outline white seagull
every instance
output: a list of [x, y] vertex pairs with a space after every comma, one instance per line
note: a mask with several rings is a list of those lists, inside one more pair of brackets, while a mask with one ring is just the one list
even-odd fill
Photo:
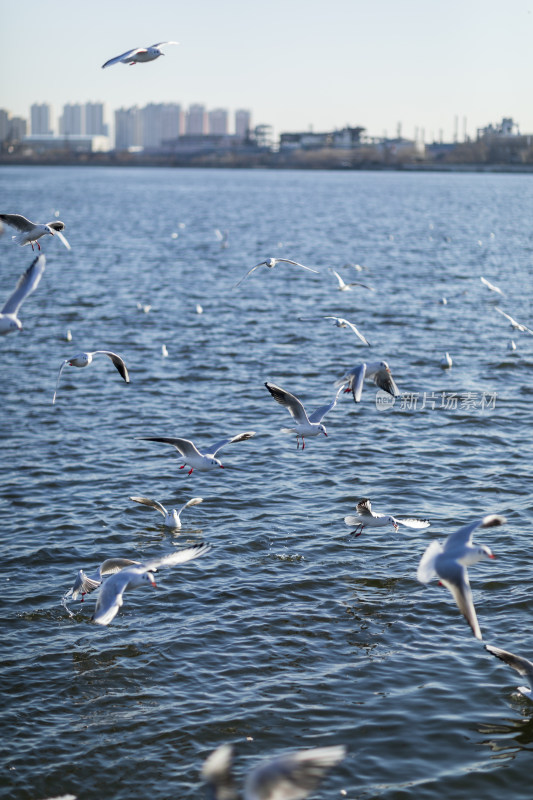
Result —
[[443, 369], [447, 369], [452, 367], [453, 363], [452, 359], [448, 352], [446, 352], [444, 357], [440, 360], [440, 365]]
[[355, 367], [342, 378], [334, 384], [343, 387], [345, 392], [352, 391], [353, 396], [356, 403], [360, 402], [364, 381], [365, 379], [371, 380], [380, 388], [394, 397], [398, 397], [400, 393], [393, 378], [387, 362], [376, 362], [364, 363]]
[[160, 512], [164, 518], [164, 525], [169, 528], [176, 530], [181, 529], [182, 525], [180, 517], [181, 512], [185, 509], [192, 506], [197, 505], [203, 502], [203, 498], [197, 497], [193, 498], [188, 501], [177, 510], [173, 508], [170, 512], [160, 503], [152, 499], [140, 496], [131, 496], [129, 499], [135, 502], [154, 509]]
[[342, 386], [337, 392], [332, 402], [317, 409], [313, 413], [308, 416], [303, 405], [299, 399], [289, 392], [271, 383], [265, 382], [265, 386], [277, 402], [286, 408], [294, 419], [296, 424], [290, 428], [281, 428], [282, 432], [287, 433], [295, 433], [297, 440], [297, 449], [299, 449], [300, 436], [302, 440], [302, 451], [305, 447], [305, 437], [316, 436], [322, 433], [327, 437], [327, 432], [325, 427], [320, 421], [335, 407], [338, 397], [342, 390]]
[[495, 310], [497, 311], [509, 320], [512, 328], [522, 332], [526, 332], [533, 335], [533, 330], [532, 330], [523, 324], [519, 323], [513, 318], [497, 306], [495, 306]]
[[274, 268], [277, 264], [282, 262], [287, 263], [298, 266], [314, 273], [318, 274], [319, 271], [292, 260], [281, 258], [270, 258], [263, 261], [253, 267], [236, 283], [234, 288], [240, 285], [245, 278], [258, 268], [263, 265], [264, 265], [270, 269]]
[[225, 744], [219, 747], [205, 760], [202, 770], [202, 775], [210, 788], [209, 800], [236, 800], [240, 797], [244, 800], [304, 800], [317, 789], [321, 781], [328, 771], [342, 761], [346, 754], [346, 748], [342, 746], [333, 746], [290, 752], [272, 759], [265, 760], [246, 775], [242, 795], [238, 793], [232, 772], [233, 760], [233, 746]]
[[31, 264], [20, 277], [14, 291], [4, 305], [0, 312], [0, 335], [4, 335], [12, 332], [16, 330], [22, 330], [22, 324], [18, 317], [18, 313], [21, 306], [24, 301], [37, 287], [44, 271], [46, 259], [44, 255], [39, 255], [33, 260]]
[[490, 548], [484, 545], [477, 546], [472, 543], [473, 532], [478, 528], [488, 528], [502, 525], [506, 521], [504, 517], [497, 515], [489, 515], [461, 528], [446, 539], [443, 546], [439, 541], [433, 541], [426, 550], [420, 561], [417, 572], [417, 579], [423, 583], [428, 583], [433, 577], [437, 576], [442, 584], [452, 593], [457, 605], [469, 624], [476, 638], [481, 641], [482, 637], [475, 610], [468, 576], [467, 567], [480, 561], [494, 558]]
[[503, 294], [502, 290], [483, 277], [481, 275], [480, 280], [490, 291], [491, 291], [499, 294], [503, 296]]
[[356, 526], [351, 532], [359, 536], [365, 527], [383, 527], [391, 524], [397, 532], [399, 524], [414, 529], [420, 529], [430, 527], [430, 522], [425, 519], [410, 518], [400, 519], [391, 515], [387, 515], [371, 511], [371, 501], [368, 499], [362, 499], [357, 503], [356, 510], [356, 515], [349, 515], [343, 518], [346, 525], [351, 527]]
[[210, 452], [203, 454], [199, 451], [192, 441], [181, 438], [153, 437], [139, 437], [140, 440], [160, 442], [169, 444], [175, 447], [183, 457], [185, 464], [179, 468], [184, 469], [185, 465], [190, 467], [188, 474], [189, 476], [195, 468], [199, 471], [208, 471], [218, 467], [224, 468], [220, 461], [215, 457], [217, 452], [225, 446], [229, 444], [249, 439], [255, 435], [255, 431], [251, 431], [241, 433], [231, 438], [218, 442]]
[[299, 317], [299, 321], [315, 321], [321, 319], [333, 320], [336, 326], [340, 328], [350, 328], [358, 337], [365, 345], [370, 346], [367, 340], [354, 324], [347, 320], [343, 318], [338, 317], [331, 315], [325, 315], [320, 317], [312, 317], [308, 318], [304, 317]]
[[358, 282], [354, 282], [346, 283], [339, 274], [339, 273], [334, 270], [331, 270], [332, 274], [335, 275], [338, 281], [338, 291], [350, 291], [353, 286], [360, 286], [374, 292], [374, 290], [372, 287], [370, 287], [365, 284]]
[[485, 649], [492, 654], [506, 663], [521, 675], [527, 678], [530, 687], [522, 686], [517, 687], [518, 691], [528, 699], [533, 701], [533, 663], [525, 658], [513, 654], [497, 647], [489, 645], [485, 645]]
[[74, 584], [63, 596], [64, 603], [68, 600], [75, 601], [81, 593], [81, 602], [84, 602], [85, 595], [89, 594], [99, 587], [105, 578], [120, 571], [125, 568], [140, 564], [141, 562], [125, 558], [108, 558], [102, 563], [94, 574], [88, 575], [82, 568], [78, 572]]
[[38, 239], [45, 235], [57, 235], [66, 248], [70, 250], [70, 245], [61, 232], [65, 227], [64, 223], [58, 220], [43, 224], [32, 222], [23, 216], [18, 214], [0, 214], [0, 219], [12, 227], [20, 231], [20, 233], [12, 237], [13, 241], [22, 246], [31, 244], [33, 251], [35, 243], [40, 251], [41, 248]]
[[109, 357], [120, 374], [126, 383], [130, 383], [129, 374], [126, 365], [122, 358], [118, 355], [110, 351], [101, 350], [90, 352], [82, 352], [71, 358], [64, 360], [59, 371], [52, 403], [55, 404], [56, 397], [62, 372], [66, 365], [82, 368], [91, 364], [95, 355], [103, 354]]
[[102, 69], [118, 63], [133, 65], [137, 63], [143, 63], [155, 60], [160, 56], [165, 55], [162, 51], [161, 48], [167, 45], [176, 45], [180, 43], [169, 40], [165, 42], [160, 42], [145, 48], [135, 48], [109, 60], [102, 65]]
[[114, 618], [123, 604], [123, 594], [126, 589], [133, 589], [148, 583], [156, 587], [154, 572], [163, 567], [169, 567], [184, 563], [203, 555], [210, 551], [211, 547], [207, 545], [194, 545], [194, 546], [181, 550], [158, 559], [153, 559], [141, 564], [125, 568], [105, 580], [100, 591], [94, 613], [91, 619], [96, 623], [102, 625], [108, 625]]

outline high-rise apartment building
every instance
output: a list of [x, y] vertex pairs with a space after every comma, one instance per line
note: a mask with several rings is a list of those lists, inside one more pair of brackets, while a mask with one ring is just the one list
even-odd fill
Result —
[[180, 105], [176, 104], [150, 104], [141, 109], [143, 130], [142, 135], [142, 142], [145, 149], [160, 149], [164, 142], [175, 141], [184, 131], [184, 113]]
[[38, 104], [34, 103], [31, 107], [30, 111], [31, 119], [31, 131], [32, 135], [53, 135], [52, 114], [52, 110], [49, 104]]
[[104, 121], [105, 111], [104, 104], [99, 102], [95, 103], [91, 102], [87, 102], [84, 109], [85, 113], [85, 126], [84, 133], [88, 135], [101, 135], [108, 136], [108, 126]]
[[251, 129], [251, 113], [249, 110], [241, 109], [235, 111], [235, 134], [238, 138], [243, 139], [247, 138], [248, 133]]
[[115, 111], [115, 150], [126, 150], [131, 147], [137, 147], [142, 146], [142, 116], [140, 111], [136, 105], [134, 107], [127, 109], [122, 108]]
[[207, 121], [207, 114], [204, 106], [200, 104], [194, 104], [189, 107], [186, 117], [186, 134], [191, 135], [202, 135], [206, 134], [208, 130]]
[[219, 108], [209, 111], [208, 116], [208, 130], [209, 134], [228, 135], [228, 110]]
[[9, 129], [10, 113], [4, 109], [0, 109], [0, 143], [7, 140], [8, 136]]
[[67, 104], [63, 106], [63, 113], [59, 120], [59, 136], [82, 135], [85, 131], [85, 110], [83, 106], [79, 104]]

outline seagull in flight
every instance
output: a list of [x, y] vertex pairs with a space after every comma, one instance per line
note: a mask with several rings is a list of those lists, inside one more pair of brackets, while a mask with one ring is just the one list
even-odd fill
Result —
[[134, 48], [122, 54], [107, 61], [102, 65], [102, 69], [120, 63], [131, 65], [152, 61], [165, 54], [162, 52], [161, 48], [168, 45], [177, 45], [180, 43], [173, 41], [157, 43], [145, 48]]
[[108, 625], [114, 618], [123, 604], [123, 592], [149, 583], [156, 587], [154, 572], [163, 567], [169, 567], [181, 564], [204, 555], [212, 548], [208, 545], [194, 545], [194, 546], [175, 552], [157, 559], [153, 559], [144, 563], [127, 567], [106, 579], [100, 590], [95, 610], [91, 620], [100, 625]]
[[393, 378], [387, 362], [376, 362], [364, 363], [355, 367], [341, 379], [337, 381], [335, 385], [340, 386], [347, 392], [352, 391], [353, 396], [355, 403], [360, 402], [364, 381], [364, 379], [371, 380], [381, 389], [394, 397], [398, 397], [400, 393]]
[[21, 276], [18, 281], [14, 291], [4, 305], [0, 312], [0, 335], [4, 335], [12, 332], [16, 330], [22, 330], [22, 324], [18, 317], [18, 313], [21, 306], [24, 301], [37, 287], [40, 281], [45, 268], [46, 257], [41, 254], [34, 259], [31, 264]]
[[125, 362], [120, 356], [110, 351], [101, 350], [90, 352], [82, 352], [71, 358], [64, 360], [59, 371], [52, 403], [55, 404], [57, 393], [62, 372], [66, 365], [82, 368], [86, 367], [91, 364], [95, 355], [103, 354], [109, 357], [123, 379], [126, 383], [130, 383], [129, 374]]
[[351, 532], [359, 536], [365, 527], [383, 527], [391, 524], [397, 532], [399, 524], [414, 529], [422, 529], [430, 526], [430, 522], [425, 519], [410, 518], [400, 519], [391, 515], [387, 515], [375, 512], [371, 510], [371, 501], [368, 499], [362, 499], [357, 503], [355, 516], [351, 515], [344, 517], [345, 524], [351, 527], [356, 526]]
[[308, 416], [302, 403], [296, 396], [278, 386], [271, 383], [265, 382], [265, 386], [277, 402], [287, 409], [295, 421], [295, 425], [291, 428], [281, 428], [282, 432], [287, 433], [295, 433], [297, 440], [297, 449], [299, 449], [300, 436], [302, 440], [302, 450], [305, 449], [305, 437], [316, 436], [322, 433], [327, 437], [327, 432], [325, 427], [320, 421], [335, 407], [338, 397], [341, 392], [343, 387], [339, 389], [332, 402], [317, 409]]
[[252, 438], [255, 434], [255, 430], [241, 433], [231, 438], [223, 440], [217, 443], [212, 450], [207, 453], [203, 454], [199, 451], [192, 441], [181, 438], [153, 437], [139, 437], [140, 440], [160, 442], [169, 444], [175, 447], [182, 456], [185, 463], [179, 468], [183, 470], [186, 465], [190, 467], [188, 474], [190, 476], [194, 469], [200, 471], [209, 471], [218, 467], [224, 468], [219, 459], [215, 457], [217, 452], [227, 445]]
[[483, 277], [481, 275], [480, 280], [490, 291], [491, 291], [499, 294], [503, 296], [503, 294], [502, 290]]
[[234, 289], [241, 284], [244, 279], [258, 268], [263, 265], [264, 265], [270, 269], [274, 268], [278, 263], [287, 263], [298, 266], [314, 273], [318, 274], [319, 271], [292, 260], [281, 258], [270, 258], [263, 261], [253, 267], [235, 284]]
[[509, 652], [494, 646], [489, 645], [485, 645], [486, 650], [501, 660], [506, 663], [521, 675], [527, 678], [530, 687], [522, 686], [517, 687], [518, 691], [529, 700], [533, 700], [533, 663], [525, 658], [520, 656], [515, 655]]
[[65, 227], [64, 223], [58, 220], [44, 224], [32, 222], [23, 216], [18, 214], [0, 214], [0, 219], [10, 226], [21, 232], [12, 237], [13, 241], [22, 246], [30, 244], [34, 251], [34, 243], [41, 249], [38, 239], [45, 235], [57, 235], [66, 248], [70, 250], [70, 245], [62, 233]]
[[182, 526], [180, 516], [184, 509], [202, 503], [204, 498], [196, 497], [188, 501], [177, 510], [173, 508], [170, 512], [160, 503], [154, 500], [140, 496], [131, 496], [129, 499], [135, 502], [154, 509], [160, 512], [164, 518], [164, 525], [170, 529], [179, 530]]
[[533, 335], [533, 330], [532, 330], [523, 324], [519, 323], [513, 318], [497, 306], [495, 306], [495, 310], [497, 311], [509, 320], [512, 328], [522, 332], [526, 332]]
[[141, 562], [125, 558], [108, 558], [102, 563], [94, 574], [88, 575], [82, 568], [78, 572], [74, 584], [63, 596], [63, 604], [66, 608], [66, 602], [69, 600], [75, 601], [79, 594], [83, 603], [85, 595], [91, 593], [101, 585], [105, 578], [116, 573], [125, 568], [140, 564]]
[[470, 626], [476, 638], [481, 641], [482, 637], [475, 610], [468, 575], [467, 568], [481, 560], [493, 559], [494, 557], [489, 547], [482, 545], [478, 546], [473, 544], [472, 537], [475, 530], [499, 526], [505, 523], [505, 518], [498, 515], [488, 515], [461, 528], [446, 539], [443, 546], [439, 541], [433, 541], [426, 550], [422, 557], [417, 570], [417, 579], [423, 583], [427, 583], [436, 575], [439, 579], [440, 583], [450, 590], [458, 607]]
[[343, 318], [330, 315], [325, 315], [320, 317], [299, 317], [299, 321], [315, 321], [321, 319], [333, 320], [336, 326], [340, 328], [350, 328], [358, 337], [365, 345], [370, 346], [367, 340], [354, 324], [347, 320]]
[[326, 773], [340, 762], [346, 755], [345, 746], [333, 746], [295, 751], [262, 762], [246, 775], [242, 794], [238, 793], [232, 772], [233, 762], [233, 747], [227, 743], [219, 747], [205, 760], [202, 770], [202, 775], [209, 787], [211, 800], [289, 800], [303, 800], [316, 790]]
[[350, 291], [353, 286], [360, 286], [367, 289], [371, 291], [376, 291], [372, 288], [365, 284], [358, 282], [354, 282], [346, 283], [336, 270], [331, 270], [332, 274], [335, 275], [338, 281], [338, 287], [339, 291]]

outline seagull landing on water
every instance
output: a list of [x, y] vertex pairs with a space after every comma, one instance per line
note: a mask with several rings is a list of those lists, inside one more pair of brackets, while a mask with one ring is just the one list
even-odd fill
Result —
[[286, 263], [298, 266], [314, 273], [318, 274], [319, 271], [292, 260], [281, 258], [270, 258], [266, 260], [261, 262], [253, 267], [235, 284], [234, 289], [241, 284], [244, 279], [258, 268], [263, 265], [270, 269], [274, 268], [278, 263]]
[[178, 42], [170, 41], [157, 43], [146, 48], [135, 48], [109, 60], [102, 65], [102, 69], [118, 63], [130, 65], [152, 61], [165, 54], [162, 52], [161, 48], [168, 45], [178, 45]]
[[389, 368], [387, 362], [376, 362], [364, 363], [355, 367], [342, 378], [335, 383], [336, 386], [341, 386], [345, 392], [352, 392], [355, 403], [360, 402], [363, 388], [364, 380], [372, 380], [378, 387], [392, 396], [397, 397], [400, 393]]
[[105, 578], [116, 573], [125, 568], [140, 564], [141, 562], [125, 558], [109, 558], [104, 561], [93, 575], [88, 575], [82, 568], [78, 572], [74, 584], [64, 595], [62, 604], [67, 608], [66, 604], [68, 600], [75, 601], [81, 593], [81, 602], [84, 602], [85, 595], [91, 593], [101, 585]]
[[233, 774], [233, 749], [231, 745], [225, 744], [219, 747], [205, 760], [202, 770], [202, 775], [210, 790], [209, 797], [213, 800], [237, 800], [241, 797], [245, 800], [303, 800], [316, 790], [328, 771], [342, 761], [346, 754], [345, 746], [331, 746], [290, 752], [262, 762], [246, 775], [242, 795], [237, 790]]
[[139, 437], [140, 440], [160, 442], [169, 444], [175, 447], [182, 456], [186, 463], [179, 468], [183, 470], [186, 465], [190, 467], [188, 474], [190, 476], [194, 469], [200, 471], [209, 471], [218, 467], [224, 468], [220, 461], [215, 457], [217, 452], [225, 446], [229, 444], [249, 439], [255, 435], [255, 431], [251, 431], [241, 433], [231, 438], [223, 440], [215, 445], [212, 451], [205, 454], [200, 453], [192, 441], [180, 438], [152, 437]]
[[40, 245], [37, 240], [45, 235], [57, 235], [66, 248], [70, 250], [70, 245], [61, 232], [65, 227], [64, 223], [58, 220], [43, 224], [32, 222], [23, 216], [18, 214], [0, 214], [0, 220], [2, 220], [8, 225], [20, 231], [20, 233], [12, 237], [13, 241], [22, 246], [31, 244], [33, 251], [35, 243], [40, 251]]
[[509, 320], [511, 327], [516, 330], [529, 333], [531, 335], [533, 335], [533, 331], [525, 325], [517, 322], [516, 320], [509, 315], [503, 311], [497, 306], [495, 306], [495, 310], [497, 311]]
[[467, 567], [475, 564], [481, 560], [494, 559], [491, 549], [484, 545], [478, 546], [473, 544], [472, 539], [474, 531], [478, 528], [487, 528], [499, 526], [506, 522], [504, 517], [497, 515], [489, 515], [461, 528], [446, 539], [443, 546], [439, 541], [433, 541], [426, 550], [422, 557], [417, 570], [417, 579], [423, 583], [428, 583], [433, 577], [437, 576], [441, 584], [448, 588], [452, 594], [458, 607], [470, 626], [476, 638], [481, 641], [482, 637], [475, 610], [468, 576]]
[[101, 350], [97, 351], [80, 353], [72, 358], [64, 360], [59, 371], [52, 403], [55, 404], [57, 393], [62, 372], [66, 365], [73, 366], [81, 368], [86, 367], [91, 364], [95, 355], [103, 354], [110, 358], [121, 376], [127, 384], [130, 382], [129, 375], [125, 362], [120, 356], [110, 351]]
[[125, 568], [105, 580], [99, 594], [94, 614], [91, 619], [96, 623], [102, 625], [108, 625], [114, 618], [123, 604], [123, 593], [128, 589], [132, 589], [147, 583], [156, 586], [154, 572], [163, 567], [169, 567], [181, 564], [204, 555], [212, 549], [207, 545], [196, 545], [157, 559], [153, 559], [138, 565]]
[[533, 700], [533, 663], [525, 658], [513, 654], [497, 647], [489, 645], [485, 645], [485, 649], [492, 654], [507, 664], [522, 676], [526, 677], [529, 683], [529, 687], [525, 686], [520, 686], [516, 688], [521, 694], [530, 700]]
[[44, 255], [39, 255], [33, 260], [31, 264], [21, 276], [18, 281], [15, 289], [4, 305], [0, 312], [0, 335], [4, 335], [18, 330], [22, 330], [22, 324], [18, 317], [18, 313], [21, 306], [25, 299], [36, 289], [44, 271], [46, 259]]
[[332, 274], [336, 276], [338, 283], [338, 287], [337, 287], [339, 291], [351, 291], [353, 286], [360, 286], [367, 289], [371, 291], [376, 291], [371, 287], [359, 282], [354, 282], [346, 283], [339, 274], [339, 273], [334, 270], [331, 270]]
[[365, 345], [370, 346], [368, 341], [361, 333], [354, 324], [347, 320], [339, 317], [328, 315], [320, 317], [313, 317], [309, 318], [301, 317], [297, 318], [301, 321], [315, 321], [321, 319], [333, 320], [336, 326], [340, 328], [350, 328], [358, 337]]
[[425, 519], [410, 518], [400, 519], [391, 515], [387, 515], [371, 511], [371, 501], [368, 499], [362, 499], [357, 503], [355, 516], [349, 515], [344, 518], [345, 525], [356, 528], [350, 533], [360, 536], [365, 527], [384, 527], [391, 524], [397, 532], [399, 525], [415, 529], [422, 529], [430, 526], [430, 522]]
[[203, 498], [195, 497], [188, 501], [177, 510], [173, 508], [170, 512], [160, 503], [154, 500], [140, 496], [131, 496], [129, 499], [135, 502], [154, 509], [160, 512], [164, 518], [164, 525], [169, 528], [174, 530], [178, 530], [182, 527], [180, 515], [186, 508], [203, 503]]
[[286, 408], [294, 419], [296, 424], [290, 428], [281, 428], [282, 432], [287, 433], [295, 433], [297, 440], [297, 449], [299, 449], [299, 439], [302, 438], [302, 450], [305, 449], [305, 437], [316, 436], [322, 433], [327, 437], [327, 432], [325, 427], [320, 421], [335, 407], [338, 397], [342, 390], [342, 386], [337, 392], [333, 401], [327, 405], [320, 407], [308, 416], [303, 405], [299, 399], [289, 392], [271, 383], [265, 382], [265, 386], [277, 402]]

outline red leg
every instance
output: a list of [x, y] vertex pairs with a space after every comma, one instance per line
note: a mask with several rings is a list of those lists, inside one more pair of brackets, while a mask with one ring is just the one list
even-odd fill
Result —
[[192, 474], [193, 470], [192, 466], [188, 473], [189, 476]]
[[305, 449], [305, 441], [302, 435], [302, 450]]
[[36, 243], [40, 252], [41, 248], [40, 245], [38, 241], [36, 241]]
[[185, 465], [182, 465], [178, 468], [180, 469], [184, 469], [185, 467]]
[[33, 242], [30, 242], [32, 249], [33, 252], [34, 250], [34, 246]]

